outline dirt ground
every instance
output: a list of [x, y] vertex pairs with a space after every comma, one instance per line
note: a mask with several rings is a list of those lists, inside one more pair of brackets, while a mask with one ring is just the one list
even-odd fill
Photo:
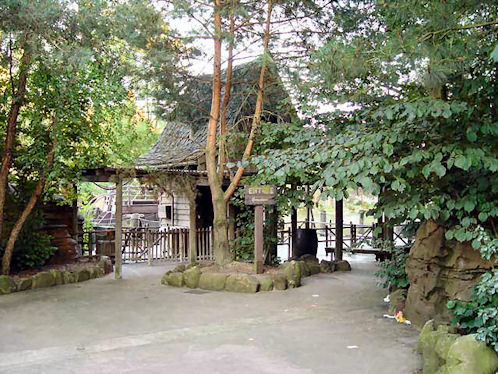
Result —
[[352, 260], [353, 272], [322, 274], [305, 278], [302, 287], [292, 290], [253, 294], [239, 294], [174, 288], [160, 285], [161, 276], [174, 265], [124, 265], [122, 281], [115, 281], [112, 275], [85, 282], [0, 296], [0, 373], [289, 373], [386, 374], [411, 373], [421, 368], [421, 359], [414, 351], [418, 332], [416, 328], [398, 324], [381, 316], [385, 313], [385, 291], [377, 287], [373, 275], [377, 266], [371, 257], [356, 255]]

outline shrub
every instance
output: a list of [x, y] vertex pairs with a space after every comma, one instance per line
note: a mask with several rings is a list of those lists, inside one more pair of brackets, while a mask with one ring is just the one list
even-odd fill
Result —
[[387, 259], [380, 263], [380, 270], [377, 271], [375, 275], [380, 279], [379, 285], [385, 288], [389, 287], [400, 288], [408, 288], [409, 284], [409, 281], [405, 270], [405, 266], [408, 255], [404, 250], [396, 248], [391, 248], [388, 253], [391, 253], [391, 259]]
[[[447, 306], [452, 312], [454, 317], [451, 323], [460, 329], [462, 333], [466, 334], [475, 333], [477, 339], [485, 342], [498, 353], [498, 269], [494, 269], [485, 273], [481, 278], [480, 282], [473, 287], [471, 297], [471, 301], [467, 302], [456, 300], [452, 300], [448, 301]], [[498, 240], [491, 235], [481, 227], [477, 227], [472, 233], [475, 238], [472, 243], [473, 248], [479, 250], [483, 258], [494, 261], [498, 260]]]

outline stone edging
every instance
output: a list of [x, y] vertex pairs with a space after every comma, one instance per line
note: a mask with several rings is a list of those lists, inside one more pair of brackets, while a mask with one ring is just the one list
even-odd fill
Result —
[[301, 278], [320, 273], [330, 273], [336, 271], [348, 271], [352, 269], [347, 261], [330, 262], [323, 260], [319, 265], [317, 260], [313, 258], [313, 260], [292, 260], [281, 265], [276, 273], [252, 275], [239, 273], [233, 274], [209, 272], [203, 272], [201, 267], [196, 264], [186, 266], [182, 264], [175, 267], [172, 271], [169, 271], [162, 277], [161, 284], [179, 287], [198, 288], [206, 290], [217, 291], [225, 290], [230, 292], [253, 293], [261, 291], [284, 290], [301, 286]]
[[498, 369], [498, 357], [497, 353], [483, 342], [477, 341], [474, 335], [460, 335], [456, 333], [455, 329], [445, 325], [441, 325], [436, 327], [434, 321], [430, 320], [424, 326], [419, 337], [417, 350], [422, 354], [424, 362], [422, 374], [451, 373], [494, 374]]
[[87, 280], [101, 277], [113, 271], [113, 266], [110, 258], [106, 256], [102, 256], [98, 264], [91, 267], [68, 271], [70, 270], [60, 270], [54, 269], [41, 272], [26, 278], [23, 278], [16, 280], [12, 277], [4, 275], [0, 276], [0, 295], [32, 289], [44, 288], [64, 284], [82, 282]]

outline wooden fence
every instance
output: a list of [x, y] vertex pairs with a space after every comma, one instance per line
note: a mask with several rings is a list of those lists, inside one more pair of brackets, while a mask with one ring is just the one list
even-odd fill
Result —
[[[179, 261], [188, 261], [189, 229], [182, 228], [161, 230], [162, 229], [142, 228], [123, 228], [122, 253], [122, 258], [124, 262]], [[106, 255], [114, 258], [115, 244], [115, 233], [113, 229], [107, 229], [105, 230], [97, 230], [85, 232], [81, 235], [80, 244], [83, 249], [83, 255], [90, 257]], [[198, 228], [196, 233], [197, 241], [197, 261], [214, 260], [212, 241], [212, 228]]]
[[[374, 232], [376, 225], [355, 224], [351, 223], [343, 225], [343, 248], [348, 251], [359, 253], [367, 253], [374, 251], [370, 246], [374, 239]], [[311, 222], [310, 228], [316, 229], [318, 238], [318, 243], [324, 243], [326, 249], [335, 247], [336, 237], [336, 225], [332, 223]], [[290, 223], [285, 223], [283, 229], [278, 230], [278, 245], [286, 245], [288, 248], [288, 256], [291, 257], [292, 239]], [[411, 243], [412, 238], [408, 238], [402, 235], [403, 225], [394, 226], [393, 235], [393, 242], [395, 246], [405, 246]]]

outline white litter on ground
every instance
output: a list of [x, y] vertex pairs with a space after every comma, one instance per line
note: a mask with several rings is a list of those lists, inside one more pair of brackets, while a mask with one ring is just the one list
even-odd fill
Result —
[[390, 301], [390, 295], [389, 294], [382, 300], [386, 303], [389, 303]]
[[359, 347], [355, 345], [351, 345], [346, 347], [348, 348], [346, 349], [358, 349]]
[[313, 294], [312, 297], [319, 297], [319, 295], [317, 294]]
[[384, 314], [383, 316], [384, 318], [395, 319], [395, 316], [393, 315]]

